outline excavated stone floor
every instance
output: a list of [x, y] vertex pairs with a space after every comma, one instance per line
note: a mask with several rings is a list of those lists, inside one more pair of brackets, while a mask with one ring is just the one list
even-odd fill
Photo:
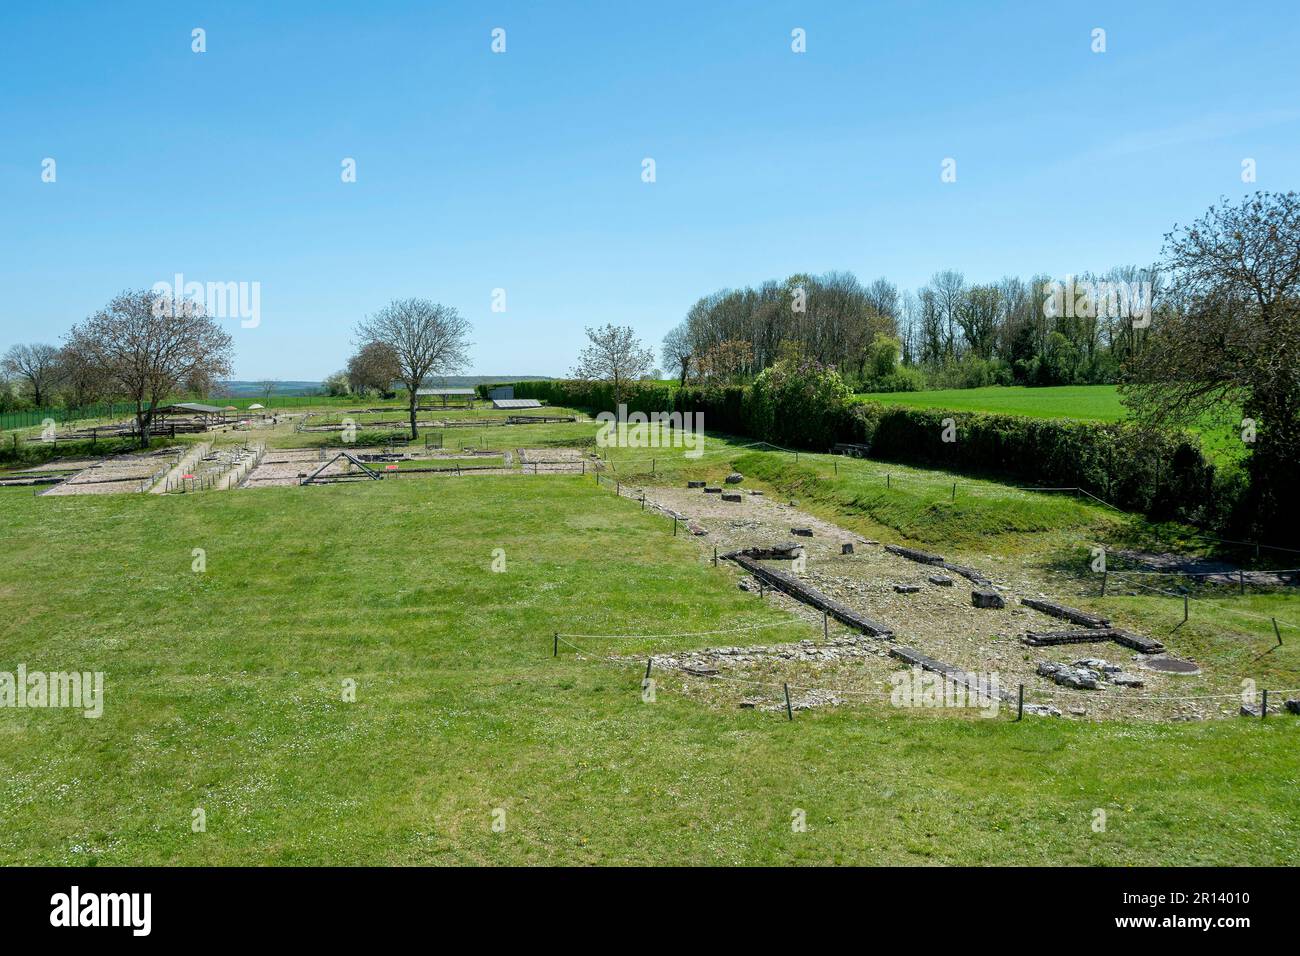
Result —
[[[1238, 700], [1152, 700], [1236, 692], [1237, 686], [1217, 687], [1211, 681], [1142, 669], [1138, 664], [1145, 656], [1106, 640], [1059, 647], [1028, 647], [1021, 640], [1027, 631], [1056, 631], [1073, 625], [1019, 603], [1023, 596], [1089, 607], [1074, 596], [1048, 593], [1047, 573], [1003, 558], [962, 556], [961, 562], [984, 574], [1007, 602], [1003, 609], [977, 609], [971, 605], [972, 582], [942, 568], [921, 564], [888, 552], [881, 545], [789, 504], [744, 490], [741, 502], [727, 502], [698, 488], [625, 487], [624, 496], [639, 499], [644, 491], [648, 506], [689, 519], [708, 532], [694, 539], [702, 546], [702, 559], [749, 547], [798, 542], [805, 547], [806, 565], [800, 578], [827, 595], [894, 629], [894, 644], [980, 674], [996, 673], [1003, 688], [1024, 684], [1026, 701], [1040, 712], [1058, 711], [1064, 717], [1188, 719], [1236, 715]], [[698, 694], [709, 682], [731, 697], [744, 688], [742, 680], [819, 685], [810, 689], [846, 689], [887, 704], [890, 675], [906, 665], [888, 656], [889, 643], [859, 635], [831, 621], [828, 629], [831, 645], [777, 643], [697, 652], [671, 664], [690, 664], [696, 673], [687, 672], [686, 683]], [[1122, 686], [1103, 680], [1095, 690], [1063, 687], [1038, 669], [1040, 663], [1070, 666], [1089, 659], [1116, 664], [1124, 674], [1141, 674], [1143, 687]], [[821, 628], [822, 613], [780, 593], [767, 588], [762, 596]], [[759, 585], [746, 575], [739, 582], [758, 598]], [[854, 695], [831, 693], [823, 703], [843, 703]], [[952, 578], [952, 585], [930, 583], [935, 574]], [[771, 567], [791, 571], [791, 561], [771, 561]], [[794, 536], [792, 528], [812, 529], [812, 537]], [[898, 593], [896, 585], [914, 585], [915, 593]], [[755, 689], [770, 705], [772, 689]], [[853, 543], [853, 554], [841, 554], [844, 543]]]

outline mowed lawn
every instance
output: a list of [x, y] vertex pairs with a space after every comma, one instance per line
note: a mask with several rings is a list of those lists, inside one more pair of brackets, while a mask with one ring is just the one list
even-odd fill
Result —
[[[966, 389], [860, 394], [858, 399], [913, 408], [1101, 422], [1118, 422], [1129, 418], [1129, 411], [1121, 402], [1117, 387], [1112, 385], [1047, 387], [1000, 386]], [[1207, 456], [1220, 467], [1237, 467], [1246, 455], [1247, 448], [1240, 439], [1240, 414], [1238, 410], [1225, 408], [1220, 413], [1203, 417], [1189, 430], [1197, 435]]]
[[[655, 703], [642, 703], [639, 670], [552, 652], [552, 633], [676, 633], [772, 620], [777, 611], [736, 587], [734, 571], [709, 565], [695, 541], [671, 536], [671, 524], [577, 477], [499, 478], [265, 489], [197, 495], [34, 498], [28, 490], [0, 490], [0, 670], [104, 670], [107, 683], [102, 719], [59, 710], [0, 710], [0, 864], [798, 863], [1281, 864], [1291, 862], [1299, 835], [1297, 723], [1287, 718], [1162, 725], [974, 718], [850, 707], [796, 715], [704, 706], [661, 687]], [[585, 642], [605, 654], [716, 642], [718, 637], [619, 641], [593, 638]], [[195, 547], [206, 551], [206, 572], [191, 571]], [[1107, 810], [1106, 832], [1093, 832], [1094, 810]], [[206, 832], [191, 832], [196, 808], [206, 813]], [[343, 701], [344, 680], [356, 681], [356, 702]], [[806, 812], [806, 833], [790, 826], [796, 810]], [[491, 570], [497, 548], [505, 552], [505, 572]]]
[[926, 409], [938, 409], [1049, 418], [1065, 418], [1091, 421], [1114, 422], [1127, 418], [1127, 410], [1121, 403], [1117, 387], [1112, 385], [1043, 387], [1003, 386], [911, 392], [866, 393], [858, 397], [874, 402]]

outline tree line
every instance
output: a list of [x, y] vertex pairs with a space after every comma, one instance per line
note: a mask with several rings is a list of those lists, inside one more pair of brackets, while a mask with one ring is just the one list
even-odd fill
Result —
[[680, 381], [745, 383], [783, 357], [806, 360], [837, 368], [853, 388], [864, 391], [893, 391], [992, 385], [1048, 385], [1116, 383], [1127, 358], [1138, 348], [1151, 313], [1166, 305], [1158, 270], [1124, 266], [1101, 275], [1005, 277], [995, 282], [970, 283], [961, 272], [944, 269], [918, 290], [903, 290], [884, 277], [865, 284], [851, 273], [798, 274], [751, 288], [720, 290], [700, 298], [663, 340], [663, 360]]
[[[80, 408], [104, 401], [125, 401], [135, 406], [135, 431], [141, 445], [147, 447], [158, 408], [178, 394], [206, 396], [216, 393], [220, 379], [231, 374], [234, 358], [233, 339], [198, 301], [147, 289], [120, 292], [104, 307], [73, 326], [59, 346], [42, 343], [16, 344], [0, 356], [0, 412], [28, 402], [37, 409], [59, 399], [69, 408]], [[400, 381], [409, 391], [411, 437], [416, 437], [417, 390], [428, 376], [459, 371], [468, 361], [470, 324], [453, 308], [419, 298], [397, 299], [357, 324], [358, 352], [349, 363], [349, 373], [361, 381], [381, 383], [385, 389]], [[275, 383], [266, 381], [262, 386], [269, 396]]]
[[[1213, 493], [1222, 498], [1223, 526], [1300, 546], [1300, 500], [1290, 491], [1300, 453], [1300, 195], [1258, 192], [1236, 202], [1223, 199], [1190, 224], [1166, 233], [1159, 262], [1148, 268], [1120, 267], [1100, 276], [1005, 278], [995, 283], [969, 284], [961, 273], [943, 270], [917, 292], [901, 292], [885, 278], [865, 285], [850, 273], [802, 274], [752, 288], [723, 290], [698, 299], [662, 342], [662, 357], [681, 385], [697, 385], [691, 400], [724, 410], [750, 403], [772, 381], [794, 381], [793, 394], [810, 395], [943, 386], [1117, 383], [1133, 424], [1155, 436], [1238, 415], [1245, 468], [1225, 470]], [[581, 358], [574, 378], [611, 382], [619, 398], [650, 361], [631, 329], [610, 326], [587, 332], [593, 344]]]

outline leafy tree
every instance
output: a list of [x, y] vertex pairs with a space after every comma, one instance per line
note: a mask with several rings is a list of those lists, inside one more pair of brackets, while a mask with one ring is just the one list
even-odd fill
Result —
[[322, 383], [325, 394], [330, 397], [342, 397], [351, 393], [349, 379], [347, 371], [341, 370], [327, 377]]
[[598, 329], [586, 328], [589, 344], [581, 352], [573, 373], [579, 380], [608, 382], [612, 387], [615, 407], [624, 400], [627, 383], [637, 380], [653, 362], [653, 353], [642, 345], [632, 328], [608, 324]]
[[346, 372], [349, 387], [351, 391], [359, 395], [364, 395], [371, 389], [385, 396], [391, 392], [393, 382], [401, 379], [401, 363], [395, 350], [385, 342], [369, 342], [362, 346], [355, 355], [349, 359]]
[[1296, 462], [1300, 462], [1300, 195], [1260, 192], [1236, 204], [1223, 200], [1188, 227], [1176, 228], [1167, 235], [1162, 255], [1169, 288], [1177, 293], [1179, 304], [1156, 311], [1144, 345], [1125, 363], [1124, 398], [1139, 419], [1154, 425], [1187, 425], [1223, 407], [1240, 407], [1253, 428], [1243, 422], [1243, 437], [1248, 440], [1249, 496], [1246, 515], [1253, 529], [1281, 540], [1300, 541], [1300, 510], [1294, 490]]
[[751, 425], [755, 434], [782, 445], [827, 449], [832, 445], [852, 393], [835, 369], [812, 362], [796, 362], [781, 360], [766, 369], [754, 380], [751, 395]]

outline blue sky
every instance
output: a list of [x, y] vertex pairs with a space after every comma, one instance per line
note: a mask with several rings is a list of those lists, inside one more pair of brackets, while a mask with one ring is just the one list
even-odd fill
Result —
[[[345, 364], [356, 320], [395, 297], [420, 295], [455, 306], [475, 324], [472, 374], [565, 374], [583, 341], [583, 325], [629, 323], [654, 347], [700, 294], [800, 272], [842, 269], [915, 287], [945, 267], [979, 280], [1044, 271], [1057, 275], [1152, 261], [1168, 228], [1195, 217], [1217, 198], [1300, 183], [1300, 16], [1294, 3], [654, 2], [125, 3], [4, 4], [0, 16], [0, 350], [17, 341], [53, 340], [120, 290], [185, 276], [187, 280], [261, 283], [260, 325], [227, 322], [237, 344], [236, 378], [317, 379]], [[343, 158], [357, 160], [357, 183], [340, 182]], [[191, 52], [192, 28], [206, 29], [207, 53]], [[1242, 184], [1241, 161], [1256, 159], [1258, 182]], [[790, 51], [793, 28], [806, 30], [807, 53]], [[957, 182], [940, 182], [944, 158], [957, 160]], [[1106, 53], [1090, 51], [1093, 28], [1106, 29]], [[642, 158], [655, 159], [657, 182], [641, 182]], [[506, 53], [491, 53], [494, 27], [506, 29]], [[494, 288], [506, 289], [506, 313], [491, 311]], [[44, 158], [56, 159], [56, 182], [41, 182]]]

